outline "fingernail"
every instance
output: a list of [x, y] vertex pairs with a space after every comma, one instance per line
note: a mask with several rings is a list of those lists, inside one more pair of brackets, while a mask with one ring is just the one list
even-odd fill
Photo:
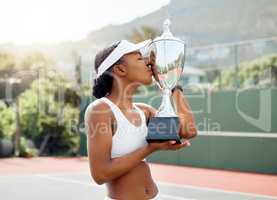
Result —
[[175, 144], [177, 142], [175, 141], [171, 141], [171, 144]]

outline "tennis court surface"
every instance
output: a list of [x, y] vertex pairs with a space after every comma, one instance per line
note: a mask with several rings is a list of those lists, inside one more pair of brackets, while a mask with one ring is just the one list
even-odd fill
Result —
[[[88, 161], [85, 157], [67, 158], [45, 157], [39, 157], [30, 159], [16, 158], [0, 159], [0, 199], [3, 200], [82, 200], [102, 200], [105, 196], [106, 188], [102, 185], [100, 186], [93, 182], [89, 175]], [[256, 200], [277, 199], [277, 176], [275, 175], [250, 173], [198, 168], [156, 164], [150, 163], [152, 174], [158, 185], [162, 200], [200, 200], [204, 199], [213, 200]]]

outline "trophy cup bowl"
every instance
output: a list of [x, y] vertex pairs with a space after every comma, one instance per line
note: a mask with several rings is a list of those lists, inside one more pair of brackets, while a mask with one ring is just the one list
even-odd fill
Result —
[[155, 117], [151, 118], [148, 125], [148, 132], [146, 138], [147, 142], [161, 142], [170, 140], [174, 140], [178, 143], [181, 143], [179, 133], [179, 119], [172, 106], [171, 101], [171, 90], [176, 86], [179, 79], [182, 73], [184, 65], [185, 60], [185, 56], [186, 44], [185, 42], [173, 36], [169, 29], [170, 22], [171, 21], [167, 20], [164, 22], [163, 33], [161, 36], [154, 39], [150, 44], [148, 50], [148, 56], [150, 60], [154, 63], [151, 67], [153, 73], [153, 77], [162, 92], [162, 100]]

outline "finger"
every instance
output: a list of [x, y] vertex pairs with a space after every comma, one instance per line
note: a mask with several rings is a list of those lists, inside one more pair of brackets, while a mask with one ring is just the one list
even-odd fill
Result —
[[184, 141], [184, 142], [180, 144], [176, 144], [172, 146], [171, 146], [173, 150], [176, 149], [178, 149], [191, 146], [190, 142], [188, 141]]
[[176, 142], [175, 140], [172, 141], [170, 141], [170, 145], [171, 143], [172, 145], [177, 143]]
[[189, 140], [184, 140], [186, 141], [182, 142], [181, 146], [182, 144], [183, 147], [188, 146], [188, 147], [192, 145], [191, 144]]
[[189, 140], [185, 140], [184, 143], [186, 143], [187, 146], [191, 146], [191, 144]]
[[170, 146], [176, 144], [176, 141], [172, 140], [162, 143], [165, 145], [169, 145]]
[[162, 143], [163, 148], [168, 149], [169, 149], [174, 145], [176, 144], [176, 141], [172, 140], [173, 141], [169, 141]]
[[[175, 140], [174, 146], [190, 146], [191, 145], [189, 141], [187, 140], [182, 140], [184, 141], [179, 141], [182, 143], [177, 143]], [[172, 144], [173, 144], [173, 143], [172, 142]]]

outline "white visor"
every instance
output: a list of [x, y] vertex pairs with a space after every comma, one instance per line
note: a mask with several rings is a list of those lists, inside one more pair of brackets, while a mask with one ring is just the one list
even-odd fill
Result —
[[119, 60], [123, 55], [136, 51], [140, 50], [144, 48], [149, 44], [150, 44], [151, 40], [146, 40], [142, 42], [135, 44], [130, 42], [126, 40], [122, 40], [118, 45], [111, 53], [101, 64], [98, 69], [98, 72], [96, 78], [100, 77], [103, 73]]

